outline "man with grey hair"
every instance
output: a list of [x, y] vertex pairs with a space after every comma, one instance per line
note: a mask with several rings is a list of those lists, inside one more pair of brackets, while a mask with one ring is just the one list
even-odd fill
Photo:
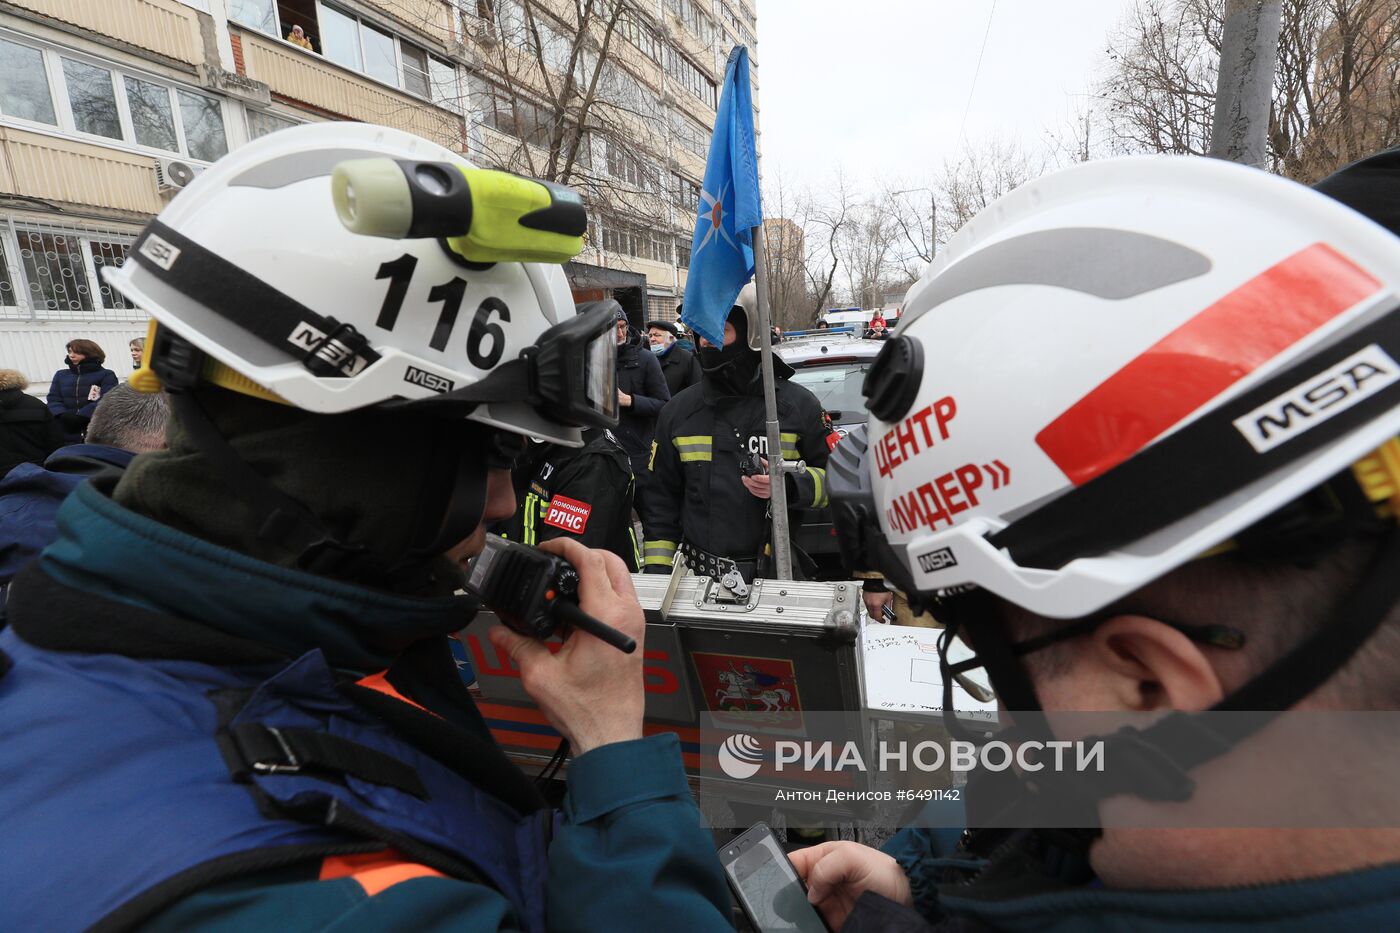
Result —
[[0, 482], [0, 587], [7, 585], [10, 579], [56, 537], [55, 518], [58, 508], [69, 493], [88, 477], [104, 472], [121, 473], [136, 455], [166, 448], [167, 401], [163, 393], [144, 394], [123, 383], [105, 394], [93, 413], [85, 442], [58, 448], [40, 465], [25, 462], [13, 468]]

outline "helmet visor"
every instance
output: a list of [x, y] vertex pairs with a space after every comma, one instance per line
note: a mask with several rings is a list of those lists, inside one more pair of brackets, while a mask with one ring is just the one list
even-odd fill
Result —
[[582, 427], [611, 427], [617, 424], [618, 406], [616, 382], [616, 340], [614, 334], [614, 315], [603, 302], [598, 305], [551, 328], [540, 337], [532, 352], [531, 401], [546, 417], [562, 423]]

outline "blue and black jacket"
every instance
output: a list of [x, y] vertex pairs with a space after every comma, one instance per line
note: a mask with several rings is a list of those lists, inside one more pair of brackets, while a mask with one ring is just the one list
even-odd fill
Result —
[[452, 664], [446, 636], [469, 620], [458, 599], [409, 599], [280, 568], [195, 539], [115, 505], [102, 478], [80, 486], [59, 510], [59, 538], [13, 582], [0, 648], [0, 820], [5, 829], [0, 929], [469, 929], [729, 929], [727, 893], [719, 865], [690, 795], [673, 735], [603, 746], [572, 761], [562, 810], [551, 811], [495, 744]]

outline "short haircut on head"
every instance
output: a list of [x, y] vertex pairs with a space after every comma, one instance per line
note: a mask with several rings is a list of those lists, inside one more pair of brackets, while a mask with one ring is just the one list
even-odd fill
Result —
[[131, 348], [144, 349], [146, 342], [146, 337], [138, 337], [133, 339], [128, 343]]
[[140, 393], [125, 383], [106, 393], [97, 405], [87, 430], [86, 441], [138, 452], [147, 452], [166, 448], [166, 427], [169, 416], [168, 401], [163, 393]]
[[73, 339], [67, 343], [66, 350], [79, 353], [88, 359], [92, 359], [100, 363], [105, 362], [105, 353], [96, 342], [86, 339]]
[[[1188, 563], [1119, 602], [1124, 611], [1173, 622], [1200, 625], [1223, 624], [1240, 630], [1246, 636], [1243, 651], [1209, 649], [1236, 683], [1226, 685], [1232, 691], [1279, 660], [1288, 651], [1326, 625], [1335, 623], [1338, 608], [1372, 563], [1381, 545], [1372, 537], [1352, 537], [1302, 564], [1283, 559], [1253, 557], [1231, 552]], [[1313, 696], [1352, 709], [1400, 709], [1400, 680], [1393, 675], [1400, 662], [1400, 606], [1392, 606], [1383, 624], [1339, 671], [1319, 688]], [[1059, 676], [1068, 670], [1074, 639], [1026, 655], [1022, 658], [1033, 678]], [[1003, 604], [1013, 640], [1021, 641], [1070, 625], [1071, 621], [1044, 619]]]

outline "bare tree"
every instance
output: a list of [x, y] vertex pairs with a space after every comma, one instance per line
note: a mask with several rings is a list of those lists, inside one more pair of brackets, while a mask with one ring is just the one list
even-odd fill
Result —
[[[1279, 53], [1268, 133], [1270, 169], [1309, 183], [1351, 160], [1400, 142], [1400, 4], [1395, 0], [1283, 0]], [[1140, 0], [1109, 39], [1107, 73], [1100, 86], [1100, 122], [1110, 151], [1205, 154], [1209, 149], [1224, 0]]]
[[956, 157], [944, 161], [942, 168], [918, 183], [896, 180], [886, 186], [877, 201], [896, 233], [887, 279], [896, 286], [916, 281], [936, 253], [936, 244], [945, 242], [964, 224], [994, 200], [1048, 170], [1054, 163], [1049, 151], [1032, 151], [1010, 138], [994, 138], [966, 145]]
[[847, 282], [847, 292], [853, 304], [865, 308], [879, 307], [887, 287], [893, 284], [894, 268], [891, 259], [898, 235], [898, 229], [884, 203], [879, 200], [856, 205], [851, 222], [845, 225], [841, 235], [837, 240], [837, 250]]
[[654, 86], [655, 69], [669, 61], [669, 27], [652, 0], [452, 0], [476, 58], [464, 83], [452, 74], [432, 75], [434, 100], [466, 117], [469, 137], [464, 146], [476, 162], [575, 187], [583, 197], [592, 219], [603, 221], [609, 250], [668, 264], [683, 260], [677, 249], [689, 243], [685, 232], [699, 187], [671, 170], [673, 146], [687, 148], [704, 158], [709, 135], [688, 120], [671, 119], [678, 112]]
[[782, 174], [777, 172], [770, 176], [764, 198], [766, 216], [763, 227], [769, 303], [773, 322], [785, 330], [804, 328], [811, 323], [811, 309], [808, 297], [807, 263], [808, 259], [806, 225], [810, 200], [794, 193]]
[[824, 187], [825, 197], [819, 200], [811, 199], [804, 214], [807, 252], [804, 269], [808, 284], [808, 300], [813, 321], [828, 305], [832, 298], [837, 274], [841, 264], [840, 246], [849, 225], [855, 222], [855, 192], [844, 173], [838, 170], [832, 182]]

